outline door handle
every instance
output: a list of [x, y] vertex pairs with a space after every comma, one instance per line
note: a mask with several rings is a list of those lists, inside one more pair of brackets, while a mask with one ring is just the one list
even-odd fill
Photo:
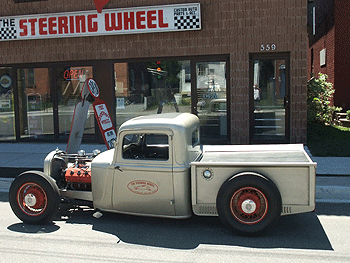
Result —
[[115, 165], [114, 169], [116, 169], [120, 171], [121, 172], [123, 172], [120, 167], [121, 166]]

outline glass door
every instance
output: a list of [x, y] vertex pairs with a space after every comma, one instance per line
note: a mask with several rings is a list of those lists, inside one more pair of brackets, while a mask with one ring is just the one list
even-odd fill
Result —
[[200, 120], [200, 139], [203, 144], [226, 144], [228, 141], [227, 108], [226, 87], [226, 62], [220, 61], [216, 62], [196, 62], [196, 83], [197, 105], [197, 113]]
[[251, 59], [251, 78], [252, 84], [251, 99], [253, 107], [251, 107], [251, 121], [251, 143], [284, 143], [288, 142], [289, 138], [288, 130], [289, 124], [288, 120], [289, 94], [288, 76], [289, 60], [285, 58], [278, 59], [270, 58], [264, 58], [260, 59]]

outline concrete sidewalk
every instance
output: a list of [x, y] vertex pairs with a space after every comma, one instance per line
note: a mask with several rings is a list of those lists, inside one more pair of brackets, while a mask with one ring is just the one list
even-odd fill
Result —
[[[0, 143], [0, 168], [15, 168], [38, 169], [43, 169], [44, 160], [48, 153], [54, 150], [58, 149], [62, 150], [66, 150], [67, 145], [62, 143]], [[103, 144], [82, 144], [80, 148], [87, 152], [91, 152], [96, 149], [99, 149], [101, 152], [107, 150], [107, 147]], [[0, 170], [0, 177], [8, 177], [3, 175]]]
[[[26, 170], [42, 170], [44, 159], [48, 153], [56, 149], [65, 150], [66, 148], [66, 144], [45, 143], [0, 143], [0, 192], [4, 192], [8, 191], [9, 186], [15, 176]], [[310, 155], [313, 161], [317, 162], [316, 196], [317, 202], [323, 202], [350, 203], [350, 157], [313, 157]], [[87, 152], [91, 152], [96, 149], [103, 151], [108, 150], [104, 144], [84, 144], [80, 147]], [[307, 148], [306, 151], [310, 154]]]

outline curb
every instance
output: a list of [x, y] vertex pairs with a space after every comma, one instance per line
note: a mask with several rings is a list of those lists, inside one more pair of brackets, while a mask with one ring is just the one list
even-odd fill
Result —
[[350, 203], [350, 187], [346, 186], [316, 186], [316, 202], [325, 203]]

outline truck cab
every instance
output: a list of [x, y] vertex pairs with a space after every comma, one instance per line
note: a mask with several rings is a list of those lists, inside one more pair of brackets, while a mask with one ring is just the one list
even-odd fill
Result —
[[[109, 151], [105, 154], [101, 154], [94, 159], [92, 166], [92, 178], [94, 207], [103, 210], [111, 210], [124, 213], [148, 215], [149, 216], [155, 215], [164, 217], [185, 218], [192, 215], [190, 184], [190, 163], [201, 156], [201, 148], [199, 142], [199, 123], [198, 118], [190, 114], [179, 114], [175, 113], [140, 117], [125, 122], [119, 129], [115, 149]], [[111, 159], [109, 171], [111, 172], [106, 173], [106, 160]]]

